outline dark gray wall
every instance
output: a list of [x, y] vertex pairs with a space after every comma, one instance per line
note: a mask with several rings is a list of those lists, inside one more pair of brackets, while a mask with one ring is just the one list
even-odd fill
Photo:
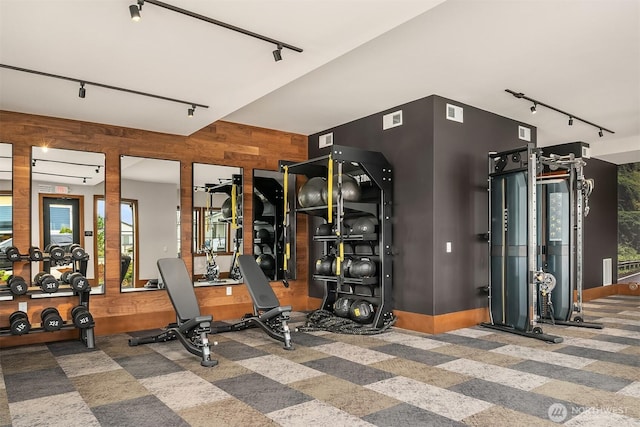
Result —
[[[436, 267], [434, 271], [434, 315], [486, 306], [487, 296], [478, 289], [488, 284], [488, 249], [486, 240], [478, 237], [488, 231], [488, 152], [508, 150], [526, 146], [526, 142], [518, 138], [518, 125], [529, 127], [532, 133], [532, 141], [536, 142], [536, 129], [529, 125], [514, 121], [498, 115], [439, 97], [435, 97], [434, 112], [435, 133], [434, 168], [434, 237], [433, 262]], [[446, 119], [446, 103], [464, 107], [464, 124]], [[452, 242], [452, 253], [445, 253], [446, 242]]]
[[617, 165], [597, 159], [586, 159], [587, 164], [584, 170], [585, 177], [595, 179], [594, 189], [589, 199], [590, 212], [584, 220], [584, 278], [583, 282], [584, 288], [590, 288], [602, 286], [602, 259], [612, 258], [612, 275], [613, 283], [617, 283], [617, 226], [618, 222], [617, 171]]
[[[393, 166], [394, 181], [393, 208], [394, 215], [393, 228], [394, 245], [396, 254], [393, 259], [394, 267], [394, 308], [419, 313], [430, 313], [432, 309], [433, 281], [433, 217], [432, 213], [433, 187], [433, 97], [422, 99], [357, 120], [322, 132], [309, 137], [309, 154], [310, 158], [327, 153], [318, 148], [318, 136], [333, 131], [335, 144], [353, 146], [369, 150], [382, 152]], [[382, 131], [382, 115], [403, 109], [403, 126]], [[321, 284], [314, 284], [313, 296], [321, 295]], [[316, 257], [311, 255], [312, 261]]]
[[[487, 284], [487, 244], [477, 236], [487, 232], [487, 153], [525, 146], [525, 142], [518, 139], [518, 125], [522, 124], [532, 129], [532, 140], [535, 141], [535, 128], [476, 108], [435, 96], [430, 96], [309, 136], [309, 158], [326, 154], [326, 149], [318, 150], [318, 136], [333, 131], [335, 144], [353, 146], [383, 153], [394, 167], [394, 246], [397, 254], [394, 258], [394, 309], [432, 315], [463, 310], [486, 305], [486, 296], [476, 289]], [[382, 115], [403, 109], [403, 126], [382, 131]], [[464, 123], [453, 122], [445, 118], [447, 102], [464, 107]], [[310, 296], [322, 296], [322, 284], [316, 283], [311, 286]], [[445, 253], [445, 241], [452, 241], [453, 253]], [[311, 254], [312, 262], [319, 253]]]

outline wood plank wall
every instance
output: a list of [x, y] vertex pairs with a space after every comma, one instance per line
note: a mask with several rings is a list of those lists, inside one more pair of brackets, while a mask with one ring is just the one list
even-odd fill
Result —
[[[220, 121], [212, 124], [189, 136], [180, 136], [78, 121], [0, 111], [0, 142], [11, 143], [13, 147], [13, 230], [14, 245], [24, 252], [30, 245], [30, 204], [31, 182], [30, 171], [32, 147], [45, 145], [54, 148], [105, 153], [106, 265], [106, 291], [104, 295], [91, 295], [90, 310], [96, 320], [96, 334], [107, 334], [159, 327], [175, 320], [172, 306], [165, 291], [121, 293], [119, 288], [120, 248], [120, 155], [127, 155], [181, 161], [181, 207], [192, 207], [192, 162], [243, 167], [244, 217], [251, 217], [253, 169], [277, 170], [279, 159], [298, 161], [307, 159], [307, 136]], [[285, 289], [279, 281], [272, 285], [282, 305], [292, 305], [296, 310], [310, 309], [308, 295], [308, 276], [307, 217], [300, 214], [297, 227], [297, 280]], [[236, 318], [252, 310], [251, 298], [243, 285], [233, 286], [233, 295], [226, 297], [224, 287], [208, 287], [195, 289], [202, 312], [213, 314], [216, 320]], [[19, 301], [27, 301], [29, 306], [28, 314], [32, 323], [37, 323], [42, 309], [49, 305], [58, 306], [64, 319], [68, 318], [68, 311], [77, 304], [77, 298], [31, 299], [23, 295], [11, 301], [0, 301], [0, 326], [8, 326], [8, 315], [17, 309]], [[17, 337], [0, 337], [0, 347], [59, 340], [78, 336], [76, 331], [61, 331]], [[190, 270], [192, 265], [191, 242], [191, 209], [181, 209], [182, 257]], [[253, 253], [252, 229], [246, 227], [243, 231], [244, 252]], [[15, 263], [15, 274], [30, 277], [29, 264]]]

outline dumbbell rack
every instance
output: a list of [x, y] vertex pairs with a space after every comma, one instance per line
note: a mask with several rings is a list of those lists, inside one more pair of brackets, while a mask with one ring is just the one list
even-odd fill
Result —
[[[334, 224], [339, 232], [328, 236], [313, 236], [312, 241], [323, 243], [323, 255], [347, 243], [361, 242], [370, 244], [377, 253], [365, 256], [376, 262], [377, 271], [374, 276], [361, 278], [345, 277], [343, 268], [338, 275], [325, 275], [311, 274], [312, 279], [323, 283], [323, 299], [321, 308], [330, 311], [338, 298], [343, 296], [366, 300], [372, 303], [376, 308], [371, 326], [379, 328], [392, 319], [392, 241], [392, 167], [382, 153], [364, 150], [353, 147], [332, 145], [330, 154], [298, 163], [280, 161], [281, 170], [286, 167], [289, 173], [304, 175], [308, 178], [317, 177], [328, 177], [330, 168], [336, 173], [359, 175], [366, 179], [376, 195], [361, 202], [344, 201], [339, 192], [331, 207]], [[378, 220], [377, 233], [355, 235], [348, 233], [343, 220], [370, 214]], [[323, 218], [327, 222], [329, 214], [329, 206], [316, 206], [314, 207], [297, 207], [295, 212]], [[313, 264], [309, 268], [313, 272]]]
[[[89, 287], [84, 291], [75, 291], [69, 284], [61, 283], [56, 293], [47, 293], [35, 286], [30, 286], [25, 294], [19, 296], [27, 296], [33, 299], [38, 298], [48, 298], [56, 296], [69, 296], [76, 295], [79, 300], [79, 304], [89, 310], [89, 302], [91, 287]], [[44, 253], [42, 259], [36, 260], [39, 262], [50, 262], [57, 265], [65, 265], [69, 264], [73, 265], [73, 270], [78, 271], [82, 270], [88, 259], [88, 254], [81, 260], [74, 259], [69, 255], [65, 254], [64, 258], [60, 260], [52, 260], [48, 254]], [[80, 340], [90, 349], [95, 347], [94, 323], [92, 323], [89, 327], [80, 329]], [[9, 288], [2, 287], [0, 290], [0, 301], [13, 301], [18, 296], [11, 293]], [[34, 326], [39, 324], [33, 322], [28, 334], [44, 332], [51, 332], [46, 330], [41, 326]], [[59, 330], [69, 330], [77, 328], [72, 319], [64, 322]], [[10, 328], [6, 327], [0, 327], [0, 337], [5, 336], [20, 336], [12, 334]], [[12, 262], [34, 262], [28, 255], [20, 255], [20, 259], [11, 259]]]

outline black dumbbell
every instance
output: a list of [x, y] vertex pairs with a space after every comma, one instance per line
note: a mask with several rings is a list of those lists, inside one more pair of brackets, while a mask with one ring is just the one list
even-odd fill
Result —
[[45, 248], [45, 252], [49, 254], [50, 258], [57, 261], [64, 259], [65, 252], [64, 251], [59, 245], [55, 244], [50, 244]]
[[85, 256], [86, 252], [85, 251], [79, 244], [75, 243], [71, 245], [70, 245], [68, 249], [68, 251], [71, 255], [71, 257], [75, 260], [82, 260]]
[[71, 310], [71, 314], [74, 323], [77, 328], [81, 329], [85, 329], [90, 328], [94, 326], [94, 322], [93, 318], [91, 314], [86, 307], [82, 305], [78, 305]]
[[42, 328], [46, 331], [50, 332], [60, 330], [63, 325], [63, 321], [58, 311], [55, 307], [47, 307], [41, 312]]
[[52, 275], [48, 273], [44, 272], [39, 272], [34, 278], [34, 282], [40, 287], [43, 292], [50, 293], [54, 293], [58, 291], [59, 285], [58, 280]]
[[14, 246], [11, 246], [6, 249], [5, 253], [8, 260], [12, 262], [19, 261], [21, 257], [21, 255], [18, 249]]
[[12, 294], [17, 295], [24, 295], [28, 290], [28, 285], [25, 280], [22, 276], [13, 276], [13, 275], [8, 278], [7, 283]]
[[12, 335], [20, 335], [27, 334], [31, 327], [28, 317], [26, 313], [21, 311], [16, 311], [11, 314], [9, 318], [10, 326], [10, 331]]
[[37, 247], [33, 246], [29, 248], [29, 259], [32, 261], [42, 261], [44, 257], [42, 251]]
[[85, 276], [78, 272], [64, 272], [61, 276], [61, 280], [65, 283], [69, 284], [75, 291], [85, 291], [89, 287], [89, 283]]

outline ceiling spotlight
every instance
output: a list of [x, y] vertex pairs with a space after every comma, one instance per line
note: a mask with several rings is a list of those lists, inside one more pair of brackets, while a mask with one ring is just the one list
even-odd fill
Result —
[[537, 110], [536, 107], [537, 109], [537, 103], [534, 103], [530, 108], [532, 114], [536, 114]]
[[570, 116], [569, 118], [568, 125], [571, 126], [573, 125], [573, 117]]
[[86, 89], [84, 87], [85, 83], [84, 82], [80, 82], [79, 97], [84, 99], [86, 94]]
[[277, 62], [282, 60], [282, 54], [281, 54], [283, 47], [281, 44], [277, 44], [277, 49], [273, 51], [273, 56], [275, 61]]
[[603, 132], [602, 128], [600, 128], [598, 133], [599, 137], [603, 137]]
[[141, 19], [141, 17], [140, 12], [144, 3], [144, 0], [138, 0], [137, 4], [131, 5], [129, 7], [131, 17], [132, 21], [137, 22]]
[[188, 117], [193, 117], [195, 109], [196, 109], [196, 105], [192, 105], [191, 108], [188, 109]]

